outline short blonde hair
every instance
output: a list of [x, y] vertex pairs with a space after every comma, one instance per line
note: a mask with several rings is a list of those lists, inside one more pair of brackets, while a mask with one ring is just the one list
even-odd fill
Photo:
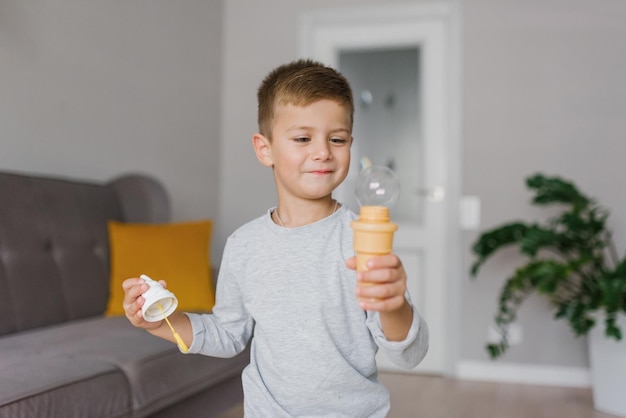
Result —
[[350, 115], [350, 129], [352, 129], [354, 110], [352, 91], [347, 79], [335, 69], [309, 59], [301, 59], [279, 66], [269, 73], [262, 82], [257, 92], [258, 106], [258, 127], [261, 134], [271, 139], [271, 127], [275, 114], [276, 105], [292, 104], [298, 106], [306, 106], [319, 100], [326, 99], [333, 100], [346, 108]]

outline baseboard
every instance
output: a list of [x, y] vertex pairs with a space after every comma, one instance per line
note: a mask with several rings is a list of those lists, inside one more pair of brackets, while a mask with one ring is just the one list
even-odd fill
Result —
[[460, 379], [473, 380], [531, 384], [570, 387], [591, 387], [591, 380], [589, 368], [577, 367], [568, 367], [537, 365], [510, 363], [498, 363], [475, 361], [462, 361], [457, 365], [456, 372], [456, 377]]

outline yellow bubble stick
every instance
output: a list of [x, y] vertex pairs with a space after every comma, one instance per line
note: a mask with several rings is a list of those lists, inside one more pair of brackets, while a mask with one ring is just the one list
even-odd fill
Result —
[[186, 353], [190, 350], [188, 348], [180, 336], [175, 330], [165, 314], [164, 310], [160, 304], [157, 304], [157, 305], [170, 329], [172, 331], [174, 338], [178, 345], [181, 350], [185, 353]]

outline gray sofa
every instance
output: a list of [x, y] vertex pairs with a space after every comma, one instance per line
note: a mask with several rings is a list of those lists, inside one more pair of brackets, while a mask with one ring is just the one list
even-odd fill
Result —
[[49, 417], [216, 417], [242, 399], [240, 374], [249, 360], [248, 350], [231, 360], [181, 354], [174, 344], [159, 339], [131, 326], [125, 317], [104, 317], [109, 291], [109, 254], [107, 220], [134, 222], [165, 222], [169, 220], [168, 197], [163, 187], [154, 179], [140, 175], [123, 176], [105, 184], [16, 173], [0, 173], [0, 417], [18, 418]]

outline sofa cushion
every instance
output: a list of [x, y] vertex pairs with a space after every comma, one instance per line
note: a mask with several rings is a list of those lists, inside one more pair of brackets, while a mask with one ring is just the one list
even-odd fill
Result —
[[[16, 338], [8, 344], [1, 344], [0, 369], [0, 418], [59, 417], [71, 418], [88, 417], [131, 417], [130, 389], [126, 377], [117, 367], [109, 362], [77, 357], [69, 353], [58, 353], [49, 354], [43, 348], [35, 355], [24, 356], [24, 348], [20, 342], [20, 338]], [[18, 336], [11, 336], [6, 339], [12, 339]]]
[[122, 215], [114, 190], [105, 186], [83, 182], [0, 173], [0, 232], [0, 335], [17, 332], [70, 320], [103, 314], [108, 297], [109, 269], [107, 221], [111, 219], [120, 220]]
[[[204, 390], [234, 376], [240, 376], [243, 369], [249, 362], [249, 353], [245, 352], [233, 359], [224, 359], [192, 354], [182, 354], [174, 344], [155, 337], [144, 331], [133, 328], [125, 318], [112, 317], [100, 322], [99, 333], [107, 340], [112, 341], [93, 348], [91, 353], [114, 363], [123, 370], [132, 388], [132, 406], [136, 416], [143, 417]], [[125, 346], [115, 343], [115, 338], [127, 338], [135, 343], [133, 350], [128, 350]]]
[[109, 222], [109, 232], [111, 263], [110, 297], [107, 309], [107, 315], [124, 315], [122, 303], [124, 296], [122, 283], [125, 279], [145, 274], [156, 280], [166, 280], [168, 288], [178, 297], [178, 310], [187, 311], [211, 311], [215, 300], [212, 279], [210, 256], [210, 245], [212, 224], [210, 220], [157, 224]]
[[[220, 359], [197, 355], [181, 354], [174, 344], [155, 337], [145, 331], [133, 327], [125, 317], [102, 317], [69, 322], [40, 330], [0, 338], [0, 350], [3, 364], [11, 364], [11, 356], [18, 364], [21, 358], [36, 359], [41, 356], [41, 363], [63, 365], [65, 361], [75, 362], [77, 369], [84, 369], [85, 376], [76, 379], [87, 380], [87, 376], [100, 374], [99, 366], [114, 373], [116, 369], [122, 378], [117, 387], [111, 388], [111, 397], [117, 398], [117, 391], [130, 394], [129, 402], [135, 417], [143, 417], [164, 407], [193, 395], [222, 381], [239, 375], [249, 360], [248, 352], [243, 353], [235, 359]], [[35, 360], [32, 364], [20, 364], [25, 373], [37, 374], [41, 371], [39, 361]], [[60, 371], [50, 370], [51, 376], [57, 375]], [[48, 388], [53, 387], [56, 380], [52, 381]], [[5, 373], [0, 369], [3, 382]], [[59, 385], [67, 383], [58, 379]], [[25, 381], [38, 380], [30, 378]]]

